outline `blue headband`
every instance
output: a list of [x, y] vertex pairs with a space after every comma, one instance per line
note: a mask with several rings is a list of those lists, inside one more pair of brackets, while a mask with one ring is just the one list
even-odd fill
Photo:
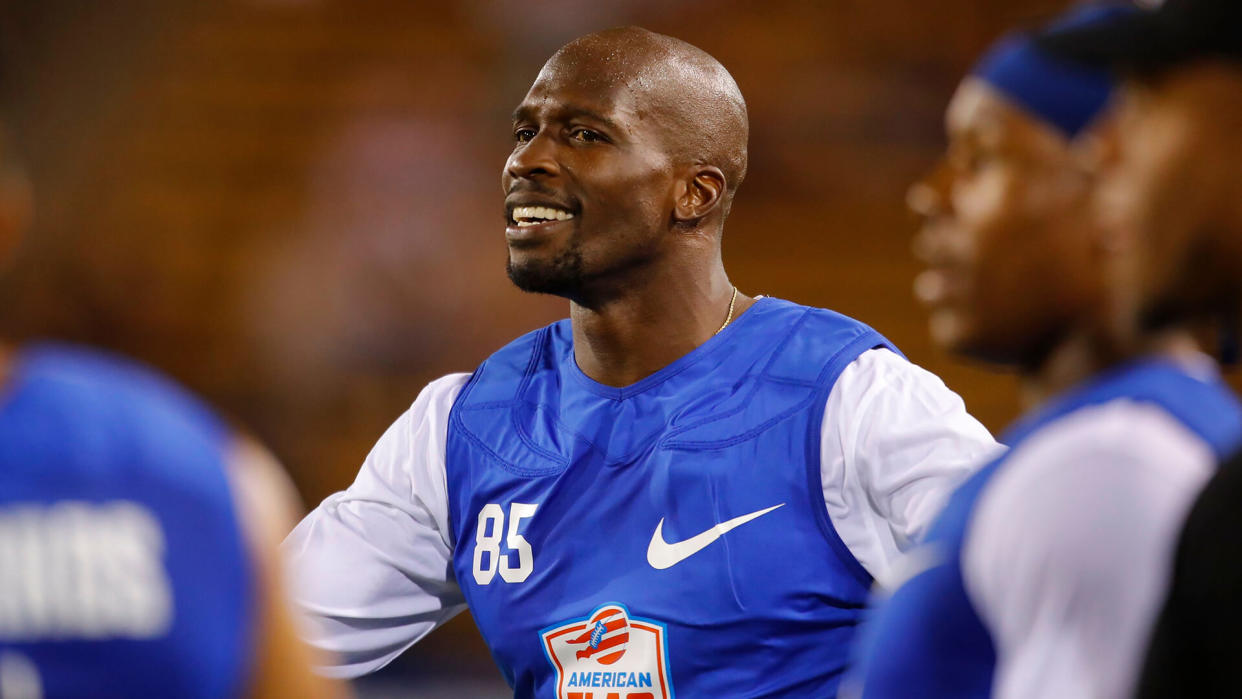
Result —
[[[1101, 112], [1108, 101], [1113, 88], [1112, 78], [1104, 71], [1088, 69], [1050, 57], [1036, 48], [1030, 36], [1013, 35], [1000, 40], [976, 65], [972, 74], [986, 82], [1033, 115], [1058, 129], [1069, 138], [1074, 138]], [[1050, 26], [1050, 31], [1075, 28], [1100, 22], [1122, 13], [1135, 11], [1132, 7], [1115, 5], [1080, 8]]]

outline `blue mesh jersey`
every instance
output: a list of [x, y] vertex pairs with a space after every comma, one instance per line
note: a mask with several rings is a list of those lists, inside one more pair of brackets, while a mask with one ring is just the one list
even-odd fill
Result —
[[10, 378], [0, 389], [0, 694], [6, 688], [16, 696], [75, 697], [235, 697], [243, 688], [252, 612], [250, 572], [223, 465], [228, 433], [207, 410], [173, 385], [139, 366], [88, 350], [48, 345], [29, 347], [16, 358]]
[[872, 580], [836, 535], [827, 515], [820, 479], [821, 422], [828, 395], [841, 371], [864, 350], [892, 346], [871, 328], [838, 314], [765, 297], [718, 335], [657, 373], [623, 389], [600, 385], [576, 366], [568, 320], [526, 335], [494, 354], [475, 371], [454, 404], [449, 420], [446, 467], [455, 572], [475, 620], [516, 696], [567, 699], [652, 699], [674, 697], [828, 696], [834, 694]]
[[856, 676], [866, 698], [943, 697], [963, 698], [991, 696], [997, 657], [992, 635], [980, 617], [964, 584], [962, 550], [982, 493], [1021, 445], [1046, 427], [1081, 410], [1119, 400], [1155, 406], [1204, 442], [1219, 458], [1235, 450], [1242, 441], [1242, 406], [1221, 380], [1203, 381], [1166, 360], [1146, 359], [1107, 372], [1019, 422], [1001, 439], [1012, 449], [977, 472], [953, 494], [925, 539], [926, 546], [944, 556], [906, 581], [876, 609], [859, 644], [861, 661]]

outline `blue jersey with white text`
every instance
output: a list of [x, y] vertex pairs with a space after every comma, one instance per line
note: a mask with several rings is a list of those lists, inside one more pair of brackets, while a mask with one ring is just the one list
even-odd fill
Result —
[[8, 379], [0, 388], [0, 694], [7, 688], [15, 696], [68, 697], [236, 697], [244, 688], [250, 627], [250, 573], [224, 470], [228, 433], [209, 412], [177, 387], [139, 366], [96, 352], [64, 346], [29, 347], [18, 355]]
[[617, 389], [590, 380], [576, 365], [569, 321], [562, 321], [516, 340], [480, 365], [455, 401], [449, 421], [446, 465], [456, 578], [487, 643], [516, 696], [567, 699], [641, 699], [832, 695], [848, 658], [847, 650], [872, 580], [841, 542], [828, 518], [820, 478], [821, 424], [828, 395], [841, 371], [866, 349], [891, 346], [874, 329], [835, 313], [764, 297], [716, 336], [664, 369], [632, 385]]
[[1023, 442], [1049, 425], [1082, 409], [1123, 399], [1158, 407], [1209, 445], [1219, 459], [1242, 445], [1242, 406], [1222, 381], [1197, 379], [1169, 361], [1150, 359], [1129, 364], [1104, 374], [1017, 423], [1001, 440], [1012, 449], [970, 477], [951, 497], [924, 541], [945, 557], [905, 582], [873, 611], [862, 634], [860, 667], [856, 674], [866, 699], [918, 697], [970, 698], [991, 696], [996, 657], [992, 636], [973, 605], [963, 581], [962, 552], [975, 508], [986, 486]]

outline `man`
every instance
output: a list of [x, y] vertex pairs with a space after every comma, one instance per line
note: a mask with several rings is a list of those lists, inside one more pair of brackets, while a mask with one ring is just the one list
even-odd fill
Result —
[[[1127, 79], [1123, 97], [1117, 109], [1116, 127], [1106, 133], [1108, 158], [1100, 160], [1106, 185], [1104, 207], [1119, 227], [1138, 238], [1141, 252], [1133, 273], [1140, 321], [1148, 328], [1160, 328], [1186, 320], [1223, 315], [1236, 319], [1242, 292], [1242, 186], [1236, 172], [1242, 158], [1242, 6], [1235, 2], [1171, 0], [1158, 11], [1094, 27], [1092, 31], [1049, 37], [1047, 46], [1068, 58], [1109, 67]], [[1179, 546], [1171, 590], [1153, 640], [1139, 692], [1144, 697], [1236, 695], [1242, 650], [1238, 634], [1242, 611], [1237, 599], [1242, 581], [1238, 541], [1242, 531], [1242, 461], [1236, 457], [1213, 477], [1192, 508]]]
[[583, 36], [562, 48], [547, 62], [514, 115], [514, 150], [503, 170], [509, 278], [525, 290], [569, 298], [571, 318], [520, 338], [488, 359], [472, 375], [454, 374], [432, 383], [377, 443], [350, 489], [329, 497], [285, 542], [297, 565], [301, 602], [320, 622], [312, 641], [341, 655], [329, 674], [352, 677], [378, 669], [467, 605], [508, 682], [518, 697], [825, 696], [834, 692], [871, 579], [886, 577], [899, 551], [917, 537], [947, 491], [996, 444], [938, 379], [908, 362], [872, 329], [836, 313], [743, 294], [728, 281], [719, 252], [724, 221], [746, 170], [747, 110], [735, 82], [714, 58], [683, 42], [632, 27]]
[[[1196, 351], [1181, 322], [1130, 337], [1125, 290], [1115, 287], [1115, 269], [1132, 249], [1092, 223], [1093, 176], [1082, 168], [1078, 149], [1090, 146], [1092, 125], [1109, 100], [1108, 76], [1056, 60], [1023, 35], [1003, 41], [961, 85], [948, 110], [949, 150], [941, 169], [912, 191], [911, 201], [927, 221], [916, 246], [931, 266], [919, 285], [932, 308], [932, 333], [955, 351], [1018, 367], [1038, 405], [1002, 438], [1011, 450], [975, 474], [954, 494], [907, 568], [907, 579], [877, 610], [866, 633], [859, 682], [864, 697], [1128, 697], [1166, 584], [1167, 561], [1183, 517], [1218, 456], [1235, 448], [1242, 437], [1242, 409], [1222, 383], [1210, 358]], [[1133, 10], [1092, 8], [1072, 14], [1052, 31], [1092, 25]], [[1137, 340], [1142, 356], [1125, 360]]]
[[[0, 345], [0, 698], [17, 699], [48, 697], [316, 697], [336, 695], [335, 685], [310, 673], [310, 651], [298, 640], [282, 584], [279, 540], [293, 523], [294, 495], [282, 472], [267, 453], [222, 423], [194, 398], [146, 368], [99, 352], [56, 344]], [[7, 142], [0, 137], [0, 267], [6, 266], [32, 210], [28, 183]]]

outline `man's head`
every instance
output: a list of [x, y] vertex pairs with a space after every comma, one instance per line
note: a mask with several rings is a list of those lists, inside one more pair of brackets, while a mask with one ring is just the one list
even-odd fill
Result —
[[521, 289], [564, 296], [584, 303], [605, 296], [674, 249], [695, 248], [705, 256], [719, 255], [719, 237], [734, 194], [746, 173], [748, 124], [745, 104], [735, 82], [721, 64], [706, 53], [682, 41], [629, 26], [584, 36], [564, 46], [546, 63], [514, 115], [514, 149], [502, 172], [509, 251], [508, 275]]
[[[916, 279], [916, 294], [930, 309], [932, 338], [947, 349], [990, 361], [1025, 366], [1036, 366], [1056, 344], [1099, 314], [1104, 296], [1089, 208], [1092, 183], [1075, 157], [1071, 142], [1081, 137], [1107, 102], [1112, 85], [1102, 74], [1060, 65], [1033, 49], [1029, 37], [1015, 35], [998, 43], [960, 85], [945, 114], [949, 145], [936, 169], [910, 189], [908, 203], [924, 220], [915, 242], [916, 253], [929, 267]], [[1095, 21], [1096, 9], [1066, 21]]]
[[1131, 243], [1135, 251], [1128, 284], [1137, 298], [1137, 321], [1141, 330], [1153, 330], [1223, 313], [1235, 313], [1242, 299], [1242, 134], [1242, 4], [1234, 0], [1170, 0], [1157, 11], [1140, 14], [1083, 31], [1050, 34], [1040, 41], [1049, 51], [1087, 65], [1109, 66], [1127, 79], [1112, 124], [1101, 132], [1104, 156], [1099, 161], [1101, 214], [1120, 240]]

